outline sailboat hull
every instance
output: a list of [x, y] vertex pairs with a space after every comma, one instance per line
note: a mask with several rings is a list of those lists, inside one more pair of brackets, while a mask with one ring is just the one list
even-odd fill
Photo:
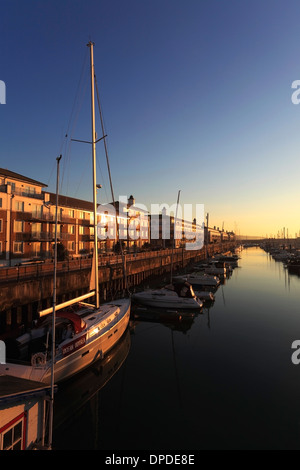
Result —
[[[80, 340], [84, 337], [84, 333], [75, 340], [79, 346], [74, 352], [57, 358], [54, 365], [54, 373], [55, 383], [61, 382], [71, 377], [84, 369], [94, 362], [104, 357], [106, 353], [112, 349], [124, 334], [128, 326], [130, 317], [130, 300], [126, 299], [116, 301], [120, 309], [120, 314], [117, 322], [111, 322], [110, 328], [104, 330], [105, 332], [91, 341], [87, 342], [80, 348]], [[51, 384], [51, 364], [49, 360], [45, 365], [26, 365], [10, 363], [0, 365], [0, 375], [5, 374], [40, 382], [47, 384]]]

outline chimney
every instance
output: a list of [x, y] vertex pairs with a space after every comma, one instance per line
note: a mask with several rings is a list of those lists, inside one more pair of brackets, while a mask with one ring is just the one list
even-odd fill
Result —
[[133, 196], [131, 195], [128, 200], [128, 205], [130, 206], [135, 205], [135, 200]]

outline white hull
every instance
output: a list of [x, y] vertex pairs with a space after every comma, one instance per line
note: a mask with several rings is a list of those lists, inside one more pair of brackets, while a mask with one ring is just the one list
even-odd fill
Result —
[[[61, 355], [56, 357], [54, 368], [54, 376], [55, 384], [67, 379], [84, 369], [98, 359], [102, 358], [119, 340], [125, 332], [129, 322], [130, 314], [130, 300], [122, 300], [115, 302], [119, 306], [122, 313], [116, 322], [112, 321], [102, 334], [89, 341], [83, 346], [64, 357]], [[35, 366], [10, 363], [0, 365], [0, 374], [5, 374], [49, 384], [51, 383], [51, 360], [45, 364]], [[75, 340], [79, 341], [83, 338], [85, 333], [84, 332]]]
[[208, 291], [202, 291], [198, 292], [197, 290], [196, 294], [201, 301], [207, 301], [211, 302], [215, 300], [214, 297], [213, 293]]
[[143, 305], [151, 307], [163, 308], [186, 309], [200, 309], [203, 305], [200, 301], [195, 298], [181, 298], [176, 295], [171, 295], [167, 292], [162, 289], [157, 291], [137, 293], [132, 296], [133, 300]]
[[220, 275], [224, 277], [226, 276], [226, 270], [225, 268], [221, 268], [209, 267], [210, 268], [206, 268], [205, 271], [206, 274], [216, 275]]
[[202, 275], [204, 276], [192, 275], [186, 275], [188, 276], [178, 277], [174, 278], [174, 279], [188, 282], [189, 283], [193, 286], [207, 286], [216, 287], [220, 284], [220, 280], [216, 277], [207, 275], [208, 276]]

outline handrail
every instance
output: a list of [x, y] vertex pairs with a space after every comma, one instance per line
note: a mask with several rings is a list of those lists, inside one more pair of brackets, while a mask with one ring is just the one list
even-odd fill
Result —
[[[32, 264], [9, 267], [0, 267], [0, 284], [9, 281], [33, 278], [38, 278], [44, 276], [52, 275], [53, 273], [54, 266], [53, 262], [46, 261], [41, 263]], [[59, 261], [57, 264], [57, 272], [69, 272], [78, 270], [91, 269], [92, 258], [86, 258], [80, 257], [76, 259], [70, 259], [63, 261]], [[161, 250], [145, 252], [141, 252], [126, 254], [126, 262], [131, 262], [160, 257], [166, 257], [171, 256], [172, 249], [164, 249], [166, 250]], [[115, 266], [122, 263], [122, 259], [121, 255], [117, 254], [106, 255], [100, 254], [99, 259], [99, 267], [106, 268], [104, 267]], [[194, 257], [196, 253], [192, 250], [185, 250], [185, 257], [189, 259]], [[210, 247], [215, 251], [220, 248], [222, 244], [219, 245], [215, 244]], [[176, 248], [175, 251], [178, 255], [182, 255], [182, 248]], [[203, 247], [201, 250], [197, 250], [197, 253], [203, 253]], [[226, 244], [223, 243], [223, 248], [226, 249]], [[232, 247], [232, 242], [227, 243]]]

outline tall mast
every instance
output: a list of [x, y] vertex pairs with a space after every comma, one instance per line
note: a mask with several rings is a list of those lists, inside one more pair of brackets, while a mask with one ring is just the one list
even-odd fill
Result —
[[99, 308], [99, 292], [98, 269], [98, 251], [97, 228], [97, 205], [96, 182], [96, 143], [95, 120], [95, 110], [94, 87], [94, 64], [93, 49], [94, 43], [90, 42], [89, 41], [88, 46], [90, 49], [90, 59], [91, 81], [91, 112], [92, 134], [92, 148], [93, 170], [93, 195], [94, 217], [94, 252], [95, 274], [95, 297], [96, 295], [95, 304], [96, 308]]
[[54, 376], [55, 354], [55, 341], [56, 309], [56, 285], [57, 263], [57, 236], [58, 214], [58, 205], [59, 183], [59, 166], [62, 155], [57, 158], [57, 169], [56, 192], [56, 200], [55, 223], [55, 235], [54, 258], [54, 268], [53, 291], [53, 301], [52, 324], [52, 341], [51, 364], [51, 395], [50, 406], [49, 429], [49, 448], [52, 449], [53, 425], [54, 399]]
[[[171, 271], [170, 280], [170, 284], [172, 284], [173, 278], [173, 253], [175, 246], [175, 234], [176, 230], [177, 212], [179, 203], [179, 199], [181, 190], [179, 190], [178, 193], [177, 201], [176, 210], [174, 221], [173, 238], [173, 242], [171, 256]], [[181, 229], [182, 231], [182, 228]]]

